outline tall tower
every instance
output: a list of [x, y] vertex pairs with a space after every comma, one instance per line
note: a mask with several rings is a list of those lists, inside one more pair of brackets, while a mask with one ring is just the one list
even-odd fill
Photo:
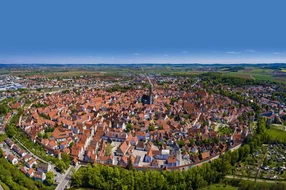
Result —
[[153, 100], [154, 102], [153, 97], [153, 86], [151, 82], [149, 89], [149, 103], [152, 104], [153, 104]]

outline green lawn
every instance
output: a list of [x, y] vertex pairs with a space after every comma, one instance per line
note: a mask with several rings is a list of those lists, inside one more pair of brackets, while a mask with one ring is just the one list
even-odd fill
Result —
[[269, 134], [271, 140], [277, 140], [282, 143], [286, 142], [286, 131], [281, 131], [283, 130], [277, 129], [272, 127], [272, 128], [266, 130], [266, 133]]
[[49, 139], [52, 133], [53, 132], [48, 132], [46, 133], [48, 137], [48, 139]]
[[199, 189], [202, 190], [237, 190], [238, 188], [233, 186], [227, 185], [226, 186], [223, 184], [214, 184], [207, 187]]
[[7, 135], [5, 134], [1, 134], [0, 137], [0, 142], [3, 142], [7, 137]]

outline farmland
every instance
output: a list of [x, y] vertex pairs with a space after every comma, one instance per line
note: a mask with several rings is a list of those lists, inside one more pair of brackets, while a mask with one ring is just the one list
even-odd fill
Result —
[[236, 72], [225, 72], [226, 75], [239, 77], [244, 78], [259, 80], [265, 80], [273, 82], [281, 82], [285, 83], [286, 81], [286, 77], [281, 76], [274, 74], [272, 69], [266, 69], [254, 67], [247, 67], [243, 70], [240, 70]]

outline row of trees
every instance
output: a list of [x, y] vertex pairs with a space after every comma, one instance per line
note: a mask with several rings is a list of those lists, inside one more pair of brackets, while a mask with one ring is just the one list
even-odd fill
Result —
[[203, 187], [210, 183], [217, 183], [220, 179], [220, 173], [211, 168], [215, 166], [211, 164], [204, 164], [201, 168], [196, 167], [192, 170], [184, 171], [172, 171], [174, 172], [165, 171], [159, 172], [154, 170], [144, 171], [138, 171], [133, 169], [129, 170], [118, 167], [112, 167], [101, 165], [94, 165], [86, 167], [81, 169], [72, 176], [72, 185], [75, 187], [86, 187], [98, 189], [131, 189], [135, 190], [148, 189], [196, 189], [200, 187]]

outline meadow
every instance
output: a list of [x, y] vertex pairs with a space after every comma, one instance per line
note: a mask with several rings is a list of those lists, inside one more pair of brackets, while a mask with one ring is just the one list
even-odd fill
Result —
[[282, 143], [286, 143], [286, 131], [281, 130], [273, 127], [270, 127], [272, 128], [266, 130], [266, 132], [270, 137], [270, 139], [276, 141], [276, 140]]

